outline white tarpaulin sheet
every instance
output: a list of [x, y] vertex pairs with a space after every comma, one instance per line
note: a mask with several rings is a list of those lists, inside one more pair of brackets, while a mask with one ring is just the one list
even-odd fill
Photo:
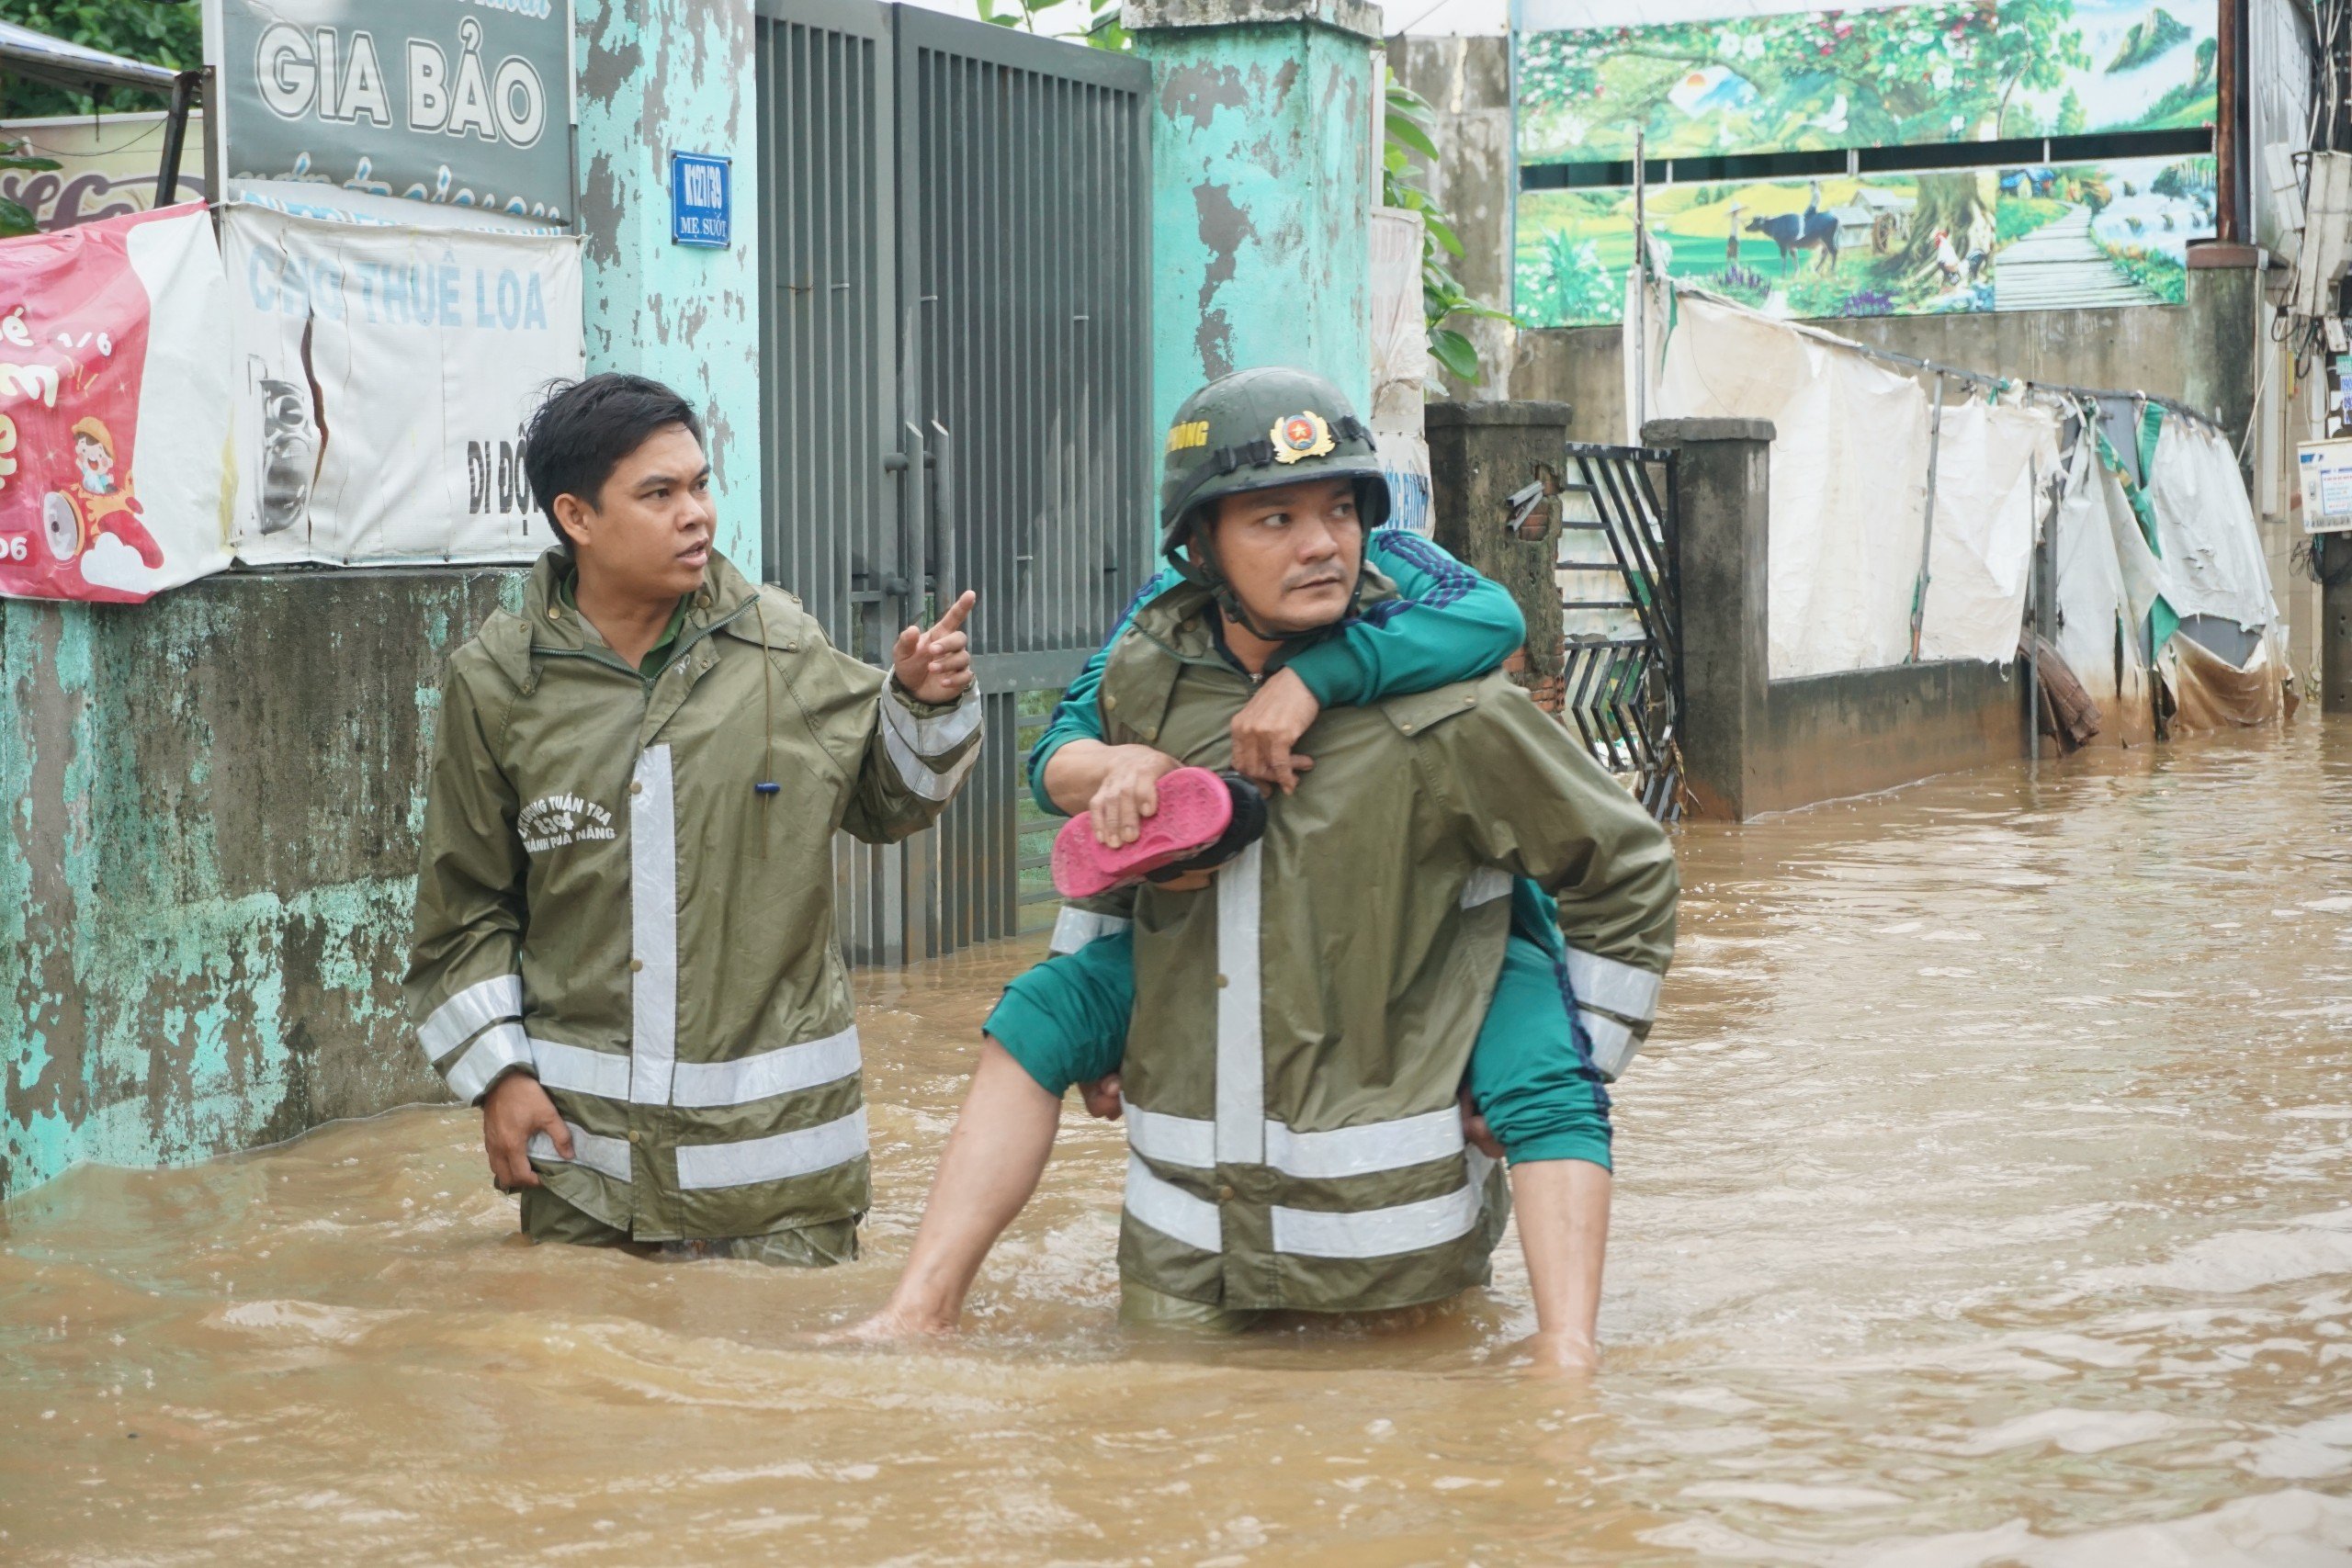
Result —
[[1371, 423], [1392, 495], [1391, 525], [1425, 536], [1432, 532], [1430, 459], [1423, 417], [1429, 351], [1421, 269], [1425, 229], [1421, 213], [1408, 209], [1380, 207], [1372, 211], [1370, 276], [1374, 397]]
[[580, 376], [583, 363], [579, 243], [573, 237], [340, 225], [243, 206], [229, 209], [224, 236], [232, 331], [233, 541], [240, 558], [255, 564], [527, 561], [552, 542], [545, 518], [534, 514], [522, 468], [521, 426], [550, 379]]
[[1676, 301], [1649, 418], [1742, 417], [1770, 420], [1777, 431], [1770, 452], [1768, 611], [1770, 677], [1781, 679], [1899, 664], [1910, 652], [1910, 613], [1920, 566], [1929, 416], [1928, 400], [1915, 383], [1821, 334], [1798, 330], [1737, 308], [1684, 295]]
[[[1912, 658], [1911, 620], [1920, 576], [1933, 403], [1921, 385], [1828, 333], [1778, 321], [1720, 300], [1655, 290], [1646, 324], [1653, 371], [1645, 418], [1736, 417], [1768, 419], [1776, 429], [1770, 455], [1768, 606], [1770, 678], [1783, 679], [1900, 664]], [[2007, 660], [2015, 656], [2030, 569], [2035, 483], [2057, 465], [2055, 418], [2041, 410], [1970, 401], [1955, 391], [1945, 403], [1937, 463], [1937, 513], [1919, 648], [1920, 659]], [[1629, 411], [1636, 378], [1628, 332]]]
[[2226, 440], [2209, 427], [2176, 417], [2165, 417], [2157, 438], [2145, 490], [2154, 511], [2163, 558], [2163, 590], [2174, 611], [2183, 618], [2202, 615], [2226, 618], [2251, 631], [2272, 625], [2278, 618], [2268, 570], [2236, 457]]
[[1922, 660], [2007, 660], [2015, 654], [2030, 580], [2038, 492], [2053, 479], [2058, 464], [2056, 416], [2045, 410], [1971, 400], [1947, 402], [1942, 411], [1937, 454], [1937, 502], [1920, 648]]
[[2103, 711], [2103, 738], [2122, 739], [2132, 717], [2149, 712], [2148, 674], [2142, 659], [2135, 612], [2128, 590], [2118, 542], [2126, 536], [2136, 544], [2139, 527], [2117, 479], [2098, 463], [2092, 440], [2078, 440], [2071, 453], [2066, 486], [2053, 522], [2056, 589], [2057, 650]]

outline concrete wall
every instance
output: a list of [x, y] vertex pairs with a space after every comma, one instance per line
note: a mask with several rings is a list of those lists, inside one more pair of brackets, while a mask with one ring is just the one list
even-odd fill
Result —
[[0, 1195], [19, 1191], [84, 1160], [149, 1166], [199, 1157], [441, 1092], [412, 1043], [399, 1011], [422, 784], [443, 655], [495, 606], [514, 573], [334, 571], [211, 579], [137, 608], [0, 603], [0, 789], [10, 808], [0, 840]]
[[[442, 1092], [417, 1054], [398, 1001], [441, 660], [521, 580], [515, 570], [325, 571], [219, 577], [128, 609], [0, 603], [0, 1196], [20, 1191], [85, 1160], [151, 1166], [198, 1158]], [[757, 571], [760, 505], [755, 101], [751, 0], [581, 0], [578, 13], [588, 364], [665, 378], [704, 405], [721, 502], [719, 547]], [[725, 152], [734, 158], [735, 248], [713, 253], [669, 243], [668, 152]]]
[[[757, 202], [759, 159], [753, 0], [577, 0], [580, 209], [583, 228], [586, 355], [591, 371], [625, 370], [652, 377], [676, 388], [703, 410], [718, 511], [717, 547], [754, 576], [760, 573], [761, 473]], [[682, 247], [670, 242], [670, 154], [677, 150], [729, 156], [734, 209], [729, 249]]]
[[1736, 820], [2014, 759], [2029, 746], [2024, 693], [2014, 664], [1940, 660], [1776, 682], [1769, 677], [1770, 468], [1773, 426], [1757, 419], [1689, 419], [1651, 422], [1643, 431], [1644, 444], [1679, 450], [1683, 526], [1679, 547], [1685, 708], [1680, 730], [1686, 783], [1697, 814]]
[[[1507, 589], [1527, 622], [1525, 641], [1510, 668], [1514, 679], [1549, 712], [1560, 713], [1565, 694], [1562, 591], [1555, 566], [1561, 546], [1556, 527], [1532, 540], [1505, 529], [1510, 497], [1547, 469], [1556, 476], [1571, 412], [1565, 404], [1481, 401], [1430, 403], [1426, 410], [1432, 496], [1432, 536], [1441, 547]], [[1553, 516], [1548, 504], [1533, 513], [1539, 520]]]
[[[2013, 377], [2070, 385], [2145, 390], [2215, 412], [2246, 441], [2245, 468], [2275, 590], [2288, 626], [2291, 663], [2307, 683], [2316, 681], [2321, 618], [2319, 588], [2290, 563], [2301, 536], [2295, 502], [2294, 446], [2311, 438], [2312, 392], [2296, 384], [2291, 359], [2269, 342], [2267, 290], [2283, 283], [2284, 272], [2250, 247], [2206, 246], [2192, 254], [2188, 302], [2185, 306], [1846, 320], [1819, 323], [1842, 335], [1898, 353]], [[1387, 41], [1391, 70], [1439, 110], [1435, 134], [1442, 156], [1425, 182], [1454, 216], [1467, 254], [1453, 265], [1458, 276], [1485, 299], [1508, 308], [1510, 294], [1511, 200], [1516, 167], [1510, 141], [1506, 41], [1501, 38], [1399, 38]], [[1487, 371], [1476, 386], [1453, 388], [1453, 396], [1564, 401], [1575, 406], [1574, 439], [1615, 443], [1628, 439], [1620, 328], [1520, 331], [1495, 322], [1474, 328]]]
[[2015, 662], [1937, 661], [1768, 682], [1760, 738], [1747, 759], [1743, 817], [1886, 789], [1931, 776], [2014, 760], [2027, 750], [2025, 687]]
[[[1815, 323], [1845, 338], [1897, 353], [2026, 378], [2084, 386], [2142, 389], [2205, 405], [2205, 399], [2188, 393], [2185, 348], [2201, 326], [2188, 306], [1840, 320]], [[1618, 443], [1627, 439], [1623, 328], [1610, 327], [1521, 332], [1510, 381], [1513, 396], [1568, 400], [1577, 407], [1576, 439]]]
[[1125, 24], [1155, 73], [1152, 132], [1153, 408], [1156, 429], [1165, 430], [1181, 402], [1206, 380], [1250, 367], [1291, 364], [1329, 377], [1362, 412], [1371, 410], [1369, 242], [1375, 86], [1369, 47], [1378, 37], [1378, 9], [1359, 0], [1147, 0], [1125, 7]]

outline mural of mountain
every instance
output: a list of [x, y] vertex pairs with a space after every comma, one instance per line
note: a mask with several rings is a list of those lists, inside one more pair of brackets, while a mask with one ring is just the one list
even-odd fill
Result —
[[2116, 55], [2106, 69], [2109, 73], [2133, 70], [2153, 62], [2192, 36], [2189, 28], [2159, 6], [2126, 31]]

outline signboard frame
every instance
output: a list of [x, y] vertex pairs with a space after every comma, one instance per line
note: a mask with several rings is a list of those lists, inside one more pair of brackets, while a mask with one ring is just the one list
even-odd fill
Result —
[[[333, 192], [334, 204], [356, 209], [348, 213], [313, 212], [376, 222], [389, 220], [388, 202], [401, 202], [432, 211], [431, 219], [419, 214], [416, 222], [447, 224], [452, 217], [496, 227], [524, 227], [544, 231], [581, 232], [576, 0], [548, 0], [550, 13], [560, 13], [563, 38], [561, 120], [542, 133], [561, 135], [565, 172], [561, 212], [556, 219], [445, 200], [424, 200], [404, 196], [382, 197], [328, 180], [315, 182], [317, 193]], [[199, 0], [207, 83], [204, 104], [209, 196], [216, 203], [250, 198], [278, 206], [268, 186], [285, 187], [286, 182], [234, 174], [236, 128], [240, 121], [232, 109], [225, 0]], [[509, 15], [509, 6], [482, 6], [486, 16]], [[401, 7], [386, 5], [387, 20], [396, 17]]]
[[[2308, 535], [2352, 533], [2352, 436], [2301, 444], [2298, 448], [2298, 475], [2303, 531]], [[2335, 511], [2326, 509], [2330, 500], [2340, 503]]]
[[[730, 156], [673, 149], [670, 155], [672, 235], [673, 243], [692, 247], [723, 250], [731, 246], [732, 175]], [[690, 203], [687, 199], [688, 170], [716, 169], [719, 181], [719, 198], [715, 209], [707, 203]], [[716, 229], [710, 227], [715, 216]]]

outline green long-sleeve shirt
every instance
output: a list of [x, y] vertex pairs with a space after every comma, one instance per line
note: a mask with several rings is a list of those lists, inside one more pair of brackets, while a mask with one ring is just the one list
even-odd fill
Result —
[[[1577, 1157], [1609, 1167], [1609, 1100], [1579, 1027], [1552, 900], [1524, 878], [1514, 888], [1513, 930], [1504, 969], [1471, 1062], [1471, 1091], [1513, 1162]], [[1371, 604], [1339, 633], [1301, 651], [1288, 663], [1325, 706], [1362, 705], [1472, 678], [1495, 669], [1522, 644], [1525, 622], [1506, 591], [1418, 536], [1385, 529], [1367, 539], [1367, 564], [1394, 581], [1397, 596]], [[1123, 932], [1051, 957], [1012, 982], [987, 1029], [1044, 1088], [1057, 1094], [1115, 1070], [1125, 1043], [1134, 994], [1131, 942]], [[1148, 585], [1062, 699], [1031, 758], [1032, 789], [1044, 810], [1059, 813], [1042, 784], [1046, 763], [1062, 744], [1105, 734], [1097, 697], [1104, 660], [1140, 606], [1172, 586], [1173, 573], [1164, 572]]]
[[[1286, 663], [1324, 707], [1359, 705], [1393, 695], [1417, 693], [1491, 671], [1521, 648], [1525, 637], [1525, 621], [1508, 592], [1421, 536], [1386, 528], [1369, 535], [1365, 547], [1366, 564], [1394, 582], [1397, 596], [1368, 606], [1339, 633], [1300, 650]], [[1064, 816], [1045, 790], [1044, 777], [1050, 757], [1071, 739], [1102, 739], [1104, 731], [1096, 700], [1107, 652], [1140, 608], [1179, 581], [1171, 569], [1163, 568], [1138, 593], [1098, 651], [1067, 689], [1030, 757], [1030, 788], [1042, 811]]]

